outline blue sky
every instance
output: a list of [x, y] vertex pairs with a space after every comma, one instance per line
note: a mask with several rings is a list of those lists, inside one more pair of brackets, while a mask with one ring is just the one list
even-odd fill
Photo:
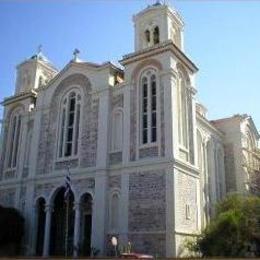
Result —
[[[38, 45], [42, 44], [44, 53], [60, 70], [72, 57], [73, 48], [77, 48], [81, 50], [80, 58], [87, 61], [98, 62], [121, 60], [122, 56], [133, 51], [134, 47], [134, 34], [132, 20], [132, 15], [156, 1], [148, 0], [33, 0], [29, 1], [21, 0], [1, 0], [0, 5], [0, 100], [13, 94], [15, 82], [15, 66], [26, 58], [35, 53]], [[260, 1], [232, 1], [205, 1], [173, 0], [168, 2], [176, 8], [182, 16], [185, 22], [185, 46], [186, 54], [196, 63], [200, 70], [197, 77], [198, 99], [209, 109], [208, 118], [214, 119], [231, 116], [237, 113], [248, 113], [252, 116], [258, 129], [260, 129], [259, 82], [260, 62]], [[0, 114], [1, 119], [3, 110], [1, 107]]]

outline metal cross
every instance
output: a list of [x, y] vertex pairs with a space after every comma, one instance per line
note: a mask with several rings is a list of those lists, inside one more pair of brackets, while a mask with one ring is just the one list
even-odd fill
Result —
[[78, 56], [80, 52], [76, 47], [73, 53], [74, 57], [74, 60], [77, 60]]

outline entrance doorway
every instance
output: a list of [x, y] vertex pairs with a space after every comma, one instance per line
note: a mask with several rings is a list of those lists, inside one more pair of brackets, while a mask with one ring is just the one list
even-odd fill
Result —
[[81, 207], [82, 211], [81, 216], [81, 246], [80, 255], [83, 256], [91, 256], [91, 244], [92, 224], [92, 197], [89, 193], [85, 193], [81, 198]]
[[70, 192], [67, 198], [64, 198], [65, 188], [61, 187], [57, 193], [54, 200], [54, 206], [52, 215], [51, 228], [50, 251], [50, 255], [55, 256], [73, 256], [73, 246], [74, 224], [74, 213], [73, 208], [74, 200], [74, 196], [72, 192]]
[[44, 241], [45, 227], [45, 220], [46, 216], [45, 211], [45, 199], [43, 198], [39, 198], [36, 205], [37, 205], [36, 209], [37, 209], [37, 226], [36, 245], [36, 255], [38, 256], [42, 256], [43, 252]]

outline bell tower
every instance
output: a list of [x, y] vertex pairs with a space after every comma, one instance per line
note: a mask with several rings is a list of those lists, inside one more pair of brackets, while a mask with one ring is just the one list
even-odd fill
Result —
[[17, 69], [16, 85], [15, 94], [18, 94], [23, 92], [27, 92], [34, 89], [38, 89], [41, 86], [45, 85], [55, 76], [58, 71], [57, 70], [49, 61], [43, 54], [41, 50], [41, 47], [39, 47], [38, 52], [28, 59], [27, 59], [18, 65], [16, 69]]
[[161, 4], [158, 0], [156, 3], [148, 7], [134, 16], [133, 18], [135, 29], [135, 51], [139, 51], [156, 45], [164, 42], [170, 40], [180, 49], [183, 51], [184, 48], [183, 43], [183, 31], [184, 23], [181, 17], [176, 10], [171, 9], [167, 4]]

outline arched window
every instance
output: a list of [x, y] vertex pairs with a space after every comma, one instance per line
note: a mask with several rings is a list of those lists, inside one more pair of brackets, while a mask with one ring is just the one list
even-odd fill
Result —
[[141, 144], [155, 143], [157, 140], [157, 79], [156, 74], [154, 70], [148, 70], [142, 75], [141, 80], [141, 136]]
[[15, 168], [17, 164], [17, 159], [19, 146], [20, 142], [21, 128], [21, 112], [23, 112], [19, 109], [15, 111], [12, 114], [10, 121], [8, 144], [7, 168]]
[[121, 110], [119, 109], [115, 109], [117, 110], [113, 111], [112, 118], [112, 124], [111, 143], [111, 151], [120, 151], [122, 150], [123, 142], [123, 114]]
[[145, 36], [144, 34], [146, 43], [148, 46], [151, 40], [150, 37], [151, 39], [150, 35], [150, 32], [147, 28], [147, 30], [145, 30]]
[[158, 44], [160, 41], [159, 28], [160, 27], [156, 26], [153, 31], [153, 38], [154, 44]]
[[111, 197], [110, 217], [110, 224], [111, 230], [116, 231], [118, 230], [119, 224], [119, 195], [116, 191], [116, 193], [113, 193]]
[[60, 117], [59, 140], [58, 158], [75, 156], [78, 154], [79, 138], [79, 132], [81, 109], [81, 95], [79, 89], [73, 89], [62, 98], [61, 103]]

